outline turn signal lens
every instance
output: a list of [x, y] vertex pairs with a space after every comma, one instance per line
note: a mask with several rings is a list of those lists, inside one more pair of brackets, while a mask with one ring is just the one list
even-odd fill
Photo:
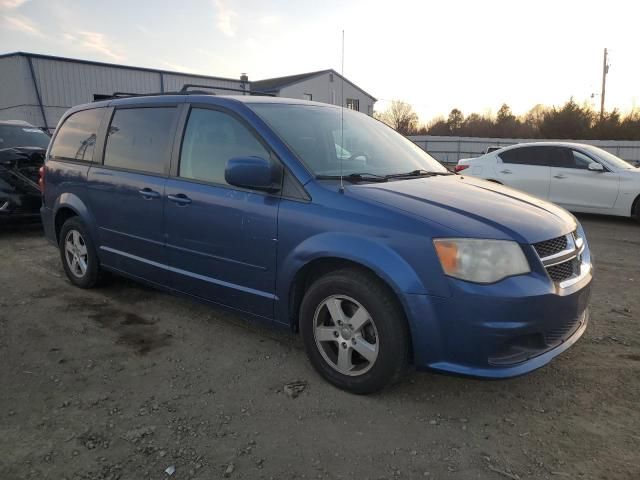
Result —
[[458, 263], [458, 250], [457, 246], [454, 242], [443, 240], [439, 240], [434, 242], [435, 248], [444, 271], [447, 275], [451, 275], [457, 271]]

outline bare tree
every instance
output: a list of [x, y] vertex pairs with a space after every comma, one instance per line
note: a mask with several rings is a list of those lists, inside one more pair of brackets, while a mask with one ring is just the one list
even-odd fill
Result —
[[539, 132], [540, 126], [544, 119], [544, 115], [550, 108], [541, 104], [537, 104], [529, 110], [524, 116], [522, 120], [523, 124], [526, 125], [527, 130], [527, 136], [535, 137], [539, 136]]
[[417, 131], [418, 123], [418, 117], [411, 105], [403, 101], [397, 100], [393, 100], [388, 109], [376, 116], [379, 119], [403, 135], [409, 135], [413, 134]]
[[510, 107], [505, 103], [503, 103], [499, 110], [497, 114], [497, 124], [507, 124], [515, 122], [516, 118], [513, 114]]
[[458, 109], [454, 107], [449, 114], [447, 122], [451, 133], [454, 134], [458, 134], [463, 124], [464, 120], [464, 116], [462, 112]]

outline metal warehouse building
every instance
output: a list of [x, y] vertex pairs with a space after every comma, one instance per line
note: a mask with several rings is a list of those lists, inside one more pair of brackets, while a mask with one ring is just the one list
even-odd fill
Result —
[[[219, 94], [234, 94], [226, 88], [247, 91], [265, 89], [276, 95], [339, 104], [342, 92], [341, 77], [337, 72], [330, 70], [252, 82], [244, 75], [236, 79], [175, 72], [28, 53], [18, 52], [0, 55], [0, 120], [24, 120], [36, 126], [53, 130], [63, 113], [70, 107], [94, 100], [96, 95], [109, 95], [115, 92], [138, 93], [137, 94], [178, 91], [186, 84], [196, 84], [215, 88], [211, 92]], [[344, 106], [372, 114], [375, 98], [344, 78]]]

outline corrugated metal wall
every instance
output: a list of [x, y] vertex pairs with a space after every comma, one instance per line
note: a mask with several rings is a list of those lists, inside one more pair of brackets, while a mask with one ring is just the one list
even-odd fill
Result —
[[36, 81], [37, 81], [49, 126], [55, 126], [64, 112], [72, 106], [93, 101], [93, 94], [108, 94], [118, 91], [137, 93], [160, 91], [159, 75], [154, 72], [133, 70], [37, 58], [33, 58], [33, 64]]
[[[53, 129], [65, 111], [70, 107], [92, 101], [94, 94], [111, 94], [115, 92], [140, 93], [149, 93], [180, 90], [184, 84], [200, 84], [214, 87], [235, 88], [242, 88], [242, 84], [239, 80], [199, 76], [121, 66], [103, 65], [65, 59], [48, 58], [18, 54], [0, 58], [0, 119], [10, 119], [25, 120], [37, 126]], [[37, 86], [39, 90], [46, 118], [45, 125], [35, 91], [29, 67], [29, 57], [32, 63]], [[214, 92], [222, 94], [231, 93], [220, 90]]]
[[454, 164], [460, 159], [475, 157], [484, 153], [486, 148], [490, 146], [506, 146], [518, 143], [524, 143], [544, 141], [567, 141], [594, 145], [604, 149], [625, 160], [635, 162], [640, 162], [640, 141], [592, 140], [561, 140], [486, 138], [442, 136], [413, 136], [409, 138], [434, 157], [443, 163]]
[[18, 56], [0, 58], [0, 120], [18, 119], [27, 121], [35, 125], [42, 126], [43, 122], [42, 117], [34, 89], [26, 57]]
[[[186, 84], [195, 84], [204, 85], [212, 87], [217, 87], [241, 89], [241, 83], [239, 80], [211, 79], [186, 75], [182, 74], [164, 73], [163, 75], [165, 91], [178, 91]], [[225, 92], [222, 90], [217, 91], [213, 91], [222, 94], [233, 94], [233, 92]], [[249, 91], [249, 85], [248, 83], [244, 85]]]

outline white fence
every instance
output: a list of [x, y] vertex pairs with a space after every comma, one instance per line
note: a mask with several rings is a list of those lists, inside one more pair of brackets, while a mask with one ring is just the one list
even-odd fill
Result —
[[[439, 161], [449, 164], [455, 164], [459, 159], [479, 156], [484, 153], [487, 147], [498, 146], [502, 147], [519, 143], [543, 141], [552, 141], [554, 140], [531, 139], [480, 138], [472, 137], [430, 136], [421, 135], [408, 137]], [[604, 149], [625, 160], [632, 162], [640, 162], [640, 141], [579, 140], [574, 142], [594, 145]], [[571, 140], [557, 140], [566, 142]]]

